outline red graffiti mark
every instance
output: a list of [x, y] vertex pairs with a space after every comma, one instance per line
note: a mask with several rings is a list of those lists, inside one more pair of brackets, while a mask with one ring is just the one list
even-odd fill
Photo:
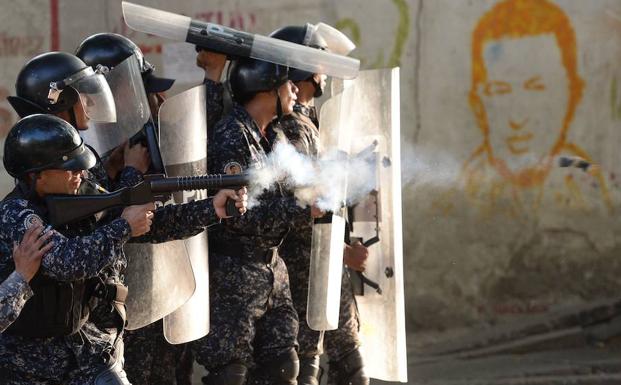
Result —
[[58, 51], [60, 46], [59, 18], [59, 7], [58, 0], [50, 0], [50, 14], [51, 18], [50, 22], [51, 26], [50, 35], [51, 33], [51, 39], [50, 43], [52, 51]]
[[142, 50], [143, 54], [147, 55], [148, 54], [161, 54], [162, 50], [162, 45], [160, 44], [155, 44], [151, 45], [145, 44], [139, 44], [140, 49]]
[[45, 39], [43, 35], [10, 35], [4, 32], [0, 33], [0, 57], [12, 57], [33, 56], [40, 53], [44, 50], [43, 44]]

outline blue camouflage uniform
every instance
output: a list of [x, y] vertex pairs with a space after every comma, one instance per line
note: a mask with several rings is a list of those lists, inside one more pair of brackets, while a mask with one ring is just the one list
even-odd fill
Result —
[[[256, 370], [250, 374], [250, 384], [269, 384], [271, 380], [264, 377], [267, 367], [277, 359], [288, 354], [295, 345], [298, 328], [297, 314], [292, 304], [287, 270], [283, 261], [278, 255], [277, 248], [290, 228], [310, 217], [310, 209], [297, 206], [295, 198], [284, 195], [276, 184], [272, 190], [263, 192], [244, 216], [223, 220], [221, 225], [212, 227], [209, 233], [209, 253], [211, 308], [211, 332], [205, 337], [191, 344], [198, 363], [216, 374], [225, 365], [236, 362], [251, 368], [256, 365]], [[229, 114], [216, 125], [208, 149], [208, 166], [210, 173], [227, 173], [239, 168], [246, 170], [253, 164], [264, 164], [270, 145], [262, 135], [258, 126], [242, 106], [235, 104]]]
[[[206, 226], [216, 221], [215, 210], [210, 199], [191, 202], [181, 205], [171, 205], [162, 207], [154, 211], [153, 223], [150, 232], [140, 237], [132, 238], [131, 242], [163, 242], [192, 236], [204, 230]], [[97, 359], [100, 365], [90, 361], [86, 364], [92, 371], [91, 375], [95, 375], [102, 370], [101, 364], [116, 360], [122, 361], [122, 341], [110, 330], [118, 326], [119, 316], [109, 302], [101, 301], [93, 308], [89, 319], [95, 324], [86, 323], [86, 330], [94, 335], [86, 335], [86, 340], [100, 347], [95, 353], [100, 353]], [[114, 249], [118, 257], [99, 267], [97, 271], [93, 271], [87, 278], [96, 277], [101, 280], [103, 276], [109, 283], [122, 284], [122, 275], [127, 265], [127, 261], [121, 246]], [[46, 347], [44, 342], [45, 351], [30, 348], [31, 351], [41, 355], [42, 363], [46, 355], [56, 355], [60, 358], [69, 357], [67, 362], [71, 361], [70, 356], [52, 347]], [[58, 372], [57, 378], [66, 378], [68, 382], [76, 372], [68, 372], [64, 374]], [[31, 379], [16, 376], [16, 383], [30, 383]], [[75, 339], [79, 346], [82, 339], [73, 335], [65, 338]], [[121, 221], [127, 224], [122, 218], [112, 219], [111, 225]], [[132, 168], [126, 168], [131, 176], [138, 172], [131, 173]], [[2, 367], [2, 356], [0, 352], [0, 371]], [[33, 369], [28, 364], [26, 370]], [[50, 257], [46, 256], [44, 261], [48, 261]], [[78, 373], [86, 378], [86, 374]], [[17, 201], [10, 199], [9, 203]], [[81, 367], [82, 372], [87, 369]], [[124, 244], [126, 239], [122, 239]], [[38, 368], [34, 368], [35, 373]]]
[[0, 333], [6, 329], [11, 324], [12, 324], [20, 313], [25, 304], [33, 295], [31, 288], [21, 274], [16, 271], [13, 271], [6, 280], [0, 283]]
[[[52, 337], [38, 336], [25, 336], [23, 332], [12, 330], [17, 322], [0, 335], [0, 375], [5, 384], [85, 384], [92, 383], [97, 375], [109, 366], [114, 352], [106, 335], [85, 319], [80, 319], [77, 332], [67, 335], [59, 335]], [[91, 232], [69, 237], [54, 229], [50, 240], [55, 244], [42, 261], [41, 267], [32, 282], [48, 280], [59, 282], [83, 282], [100, 274], [102, 269], [123, 259], [122, 245], [130, 238], [131, 230], [125, 219], [117, 218], [106, 224], [101, 224]], [[6, 199], [0, 205], [0, 280], [6, 279], [14, 268], [12, 256], [13, 242], [21, 240], [27, 228], [33, 223], [40, 222], [45, 226], [47, 220], [45, 206], [40, 199], [26, 199], [19, 195]], [[46, 298], [35, 295], [25, 306], [20, 317], [25, 315], [34, 316], [28, 309], [35, 309], [34, 304], [37, 300], [45, 302]], [[27, 333], [37, 333], [35, 329]]]

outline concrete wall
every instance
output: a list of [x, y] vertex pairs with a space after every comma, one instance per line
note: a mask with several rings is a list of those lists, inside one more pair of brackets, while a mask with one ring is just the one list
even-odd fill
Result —
[[[421, 341], [444, 333], [549, 314], [558, 308], [618, 296], [619, 288], [621, 223], [614, 215], [619, 205], [621, 90], [621, 2], [614, 0], [532, 0], [495, 1], [483, 0], [342, 0], [337, 2], [317, 0], [182, 1], [144, 0], [140, 3], [263, 34], [285, 24], [322, 21], [338, 26], [360, 45], [354, 54], [369, 68], [401, 65], [402, 128], [404, 173], [404, 219], [408, 326]], [[0, 95], [12, 94], [14, 78], [24, 60], [50, 48], [72, 51], [83, 37], [101, 31], [121, 32], [141, 44], [149, 60], [167, 75], [182, 75], [184, 85], [201, 82], [201, 73], [193, 70], [193, 49], [128, 30], [122, 21], [119, 1], [42, 0], [2, 1], [0, 41]], [[559, 155], [580, 156], [600, 164], [586, 172], [556, 168], [555, 160]], [[6, 101], [0, 102], [0, 135], [16, 121]]]
[[[418, 28], [420, 32], [418, 52], [418, 110], [415, 149], [429, 166], [410, 190], [406, 216], [413, 218], [407, 242], [411, 326], [416, 330], [442, 330], [520, 321], [552, 313], [557, 309], [619, 295], [620, 250], [618, 221], [620, 144], [618, 83], [621, 46], [621, 4], [617, 1], [552, 1], [529, 0], [464, 2], [447, 0], [423, 2]], [[590, 159], [601, 166], [585, 172], [557, 168], [557, 157], [565, 155]]]

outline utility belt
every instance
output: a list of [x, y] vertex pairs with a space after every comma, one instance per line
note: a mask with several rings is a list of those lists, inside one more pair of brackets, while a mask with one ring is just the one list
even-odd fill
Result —
[[248, 246], [238, 243], [226, 243], [214, 241], [209, 241], [209, 252], [230, 256], [246, 258], [251, 261], [261, 262], [269, 265], [275, 262], [279, 245], [268, 248], [249, 248]]

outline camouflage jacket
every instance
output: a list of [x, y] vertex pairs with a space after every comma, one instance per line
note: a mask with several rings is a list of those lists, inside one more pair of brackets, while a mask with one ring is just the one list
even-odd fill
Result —
[[[104, 268], [124, 258], [122, 246], [131, 236], [131, 228], [125, 219], [119, 218], [96, 228], [91, 232], [82, 236], [67, 237], [47, 225], [43, 202], [39, 201], [35, 202], [20, 198], [6, 199], [0, 203], [0, 280], [7, 280], [15, 266], [12, 256], [13, 244], [21, 240], [27, 228], [40, 221], [47, 230], [53, 232], [50, 239], [53, 245], [42, 260], [39, 273], [59, 281], [74, 281], [98, 276]], [[56, 370], [66, 369], [66, 360], [69, 355], [101, 355], [104, 351], [112, 349], [106, 336], [87, 322], [78, 333], [69, 336], [42, 338], [34, 338], [4, 333], [0, 335], [0, 366], [18, 364], [27, 366], [30, 373], [44, 373]], [[18, 360], [28, 357], [24, 362]]]
[[[97, 228], [89, 235], [69, 238], [52, 229], [53, 233], [50, 239], [54, 245], [52, 249], [47, 252], [41, 263], [41, 270], [45, 275], [60, 281], [72, 281], [96, 276], [103, 268], [123, 258], [122, 245], [131, 237], [131, 230], [127, 221], [121, 218], [117, 218], [109, 223]], [[29, 224], [39, 222], [46, 226], [45, 214], [41, 212], [40, 207], [25, 199], [7, 199], [0, 204], [0, 271], [6, 271], [6, 266], [13, 265], [12, 253], [13, 243], [21, 240]], [[5, 280], [8, 275], [0, 278]]]
[[33, 293], [30, 287], [24, 278], [17, 271], [13, 271], [6, 280], [0, 283], [0, 333], [6, 329], [11, 323], [13, 323], [20, 313], [27, 300], [31, 298]]
[[[216, 242], [222, 244], [241, 244], [245, 251], [250, 253], [257, 249], [265, 249], [278, 246], [291, 227], [295, 227], [300, 221], [305, 221], [310, 215], [310, 210], [299, 206], [293, 196], [286, 196], [279, 185], [275, 184], [269, 190], [265, 190], [256, 198], [256, 202], [247, 212], [244, 216], [231, 218], [222, 221], [221, 227], [216, 225], [210, 233], [210, 242]], [[244, 171], [255, 165], [259, 167], [265, 163], [271, 146], [269, 142], [261, 133], [256, 123], [242, 106], [234, 105], [233, 110], [214, 127], [214, 140], [208, 144], [208, 168], [210, 173], [227, 173], [240, 169]]]
[[283, 117], [280, 123], [280, 129], [284, 134], [290, 143], [295, 146], [299, 153], [312, 157], [317, 157], [319, 150], [319, 132], [317, 116], [315, 107], [307, 107], [300, 104], [296, 104], [292, 113]]

